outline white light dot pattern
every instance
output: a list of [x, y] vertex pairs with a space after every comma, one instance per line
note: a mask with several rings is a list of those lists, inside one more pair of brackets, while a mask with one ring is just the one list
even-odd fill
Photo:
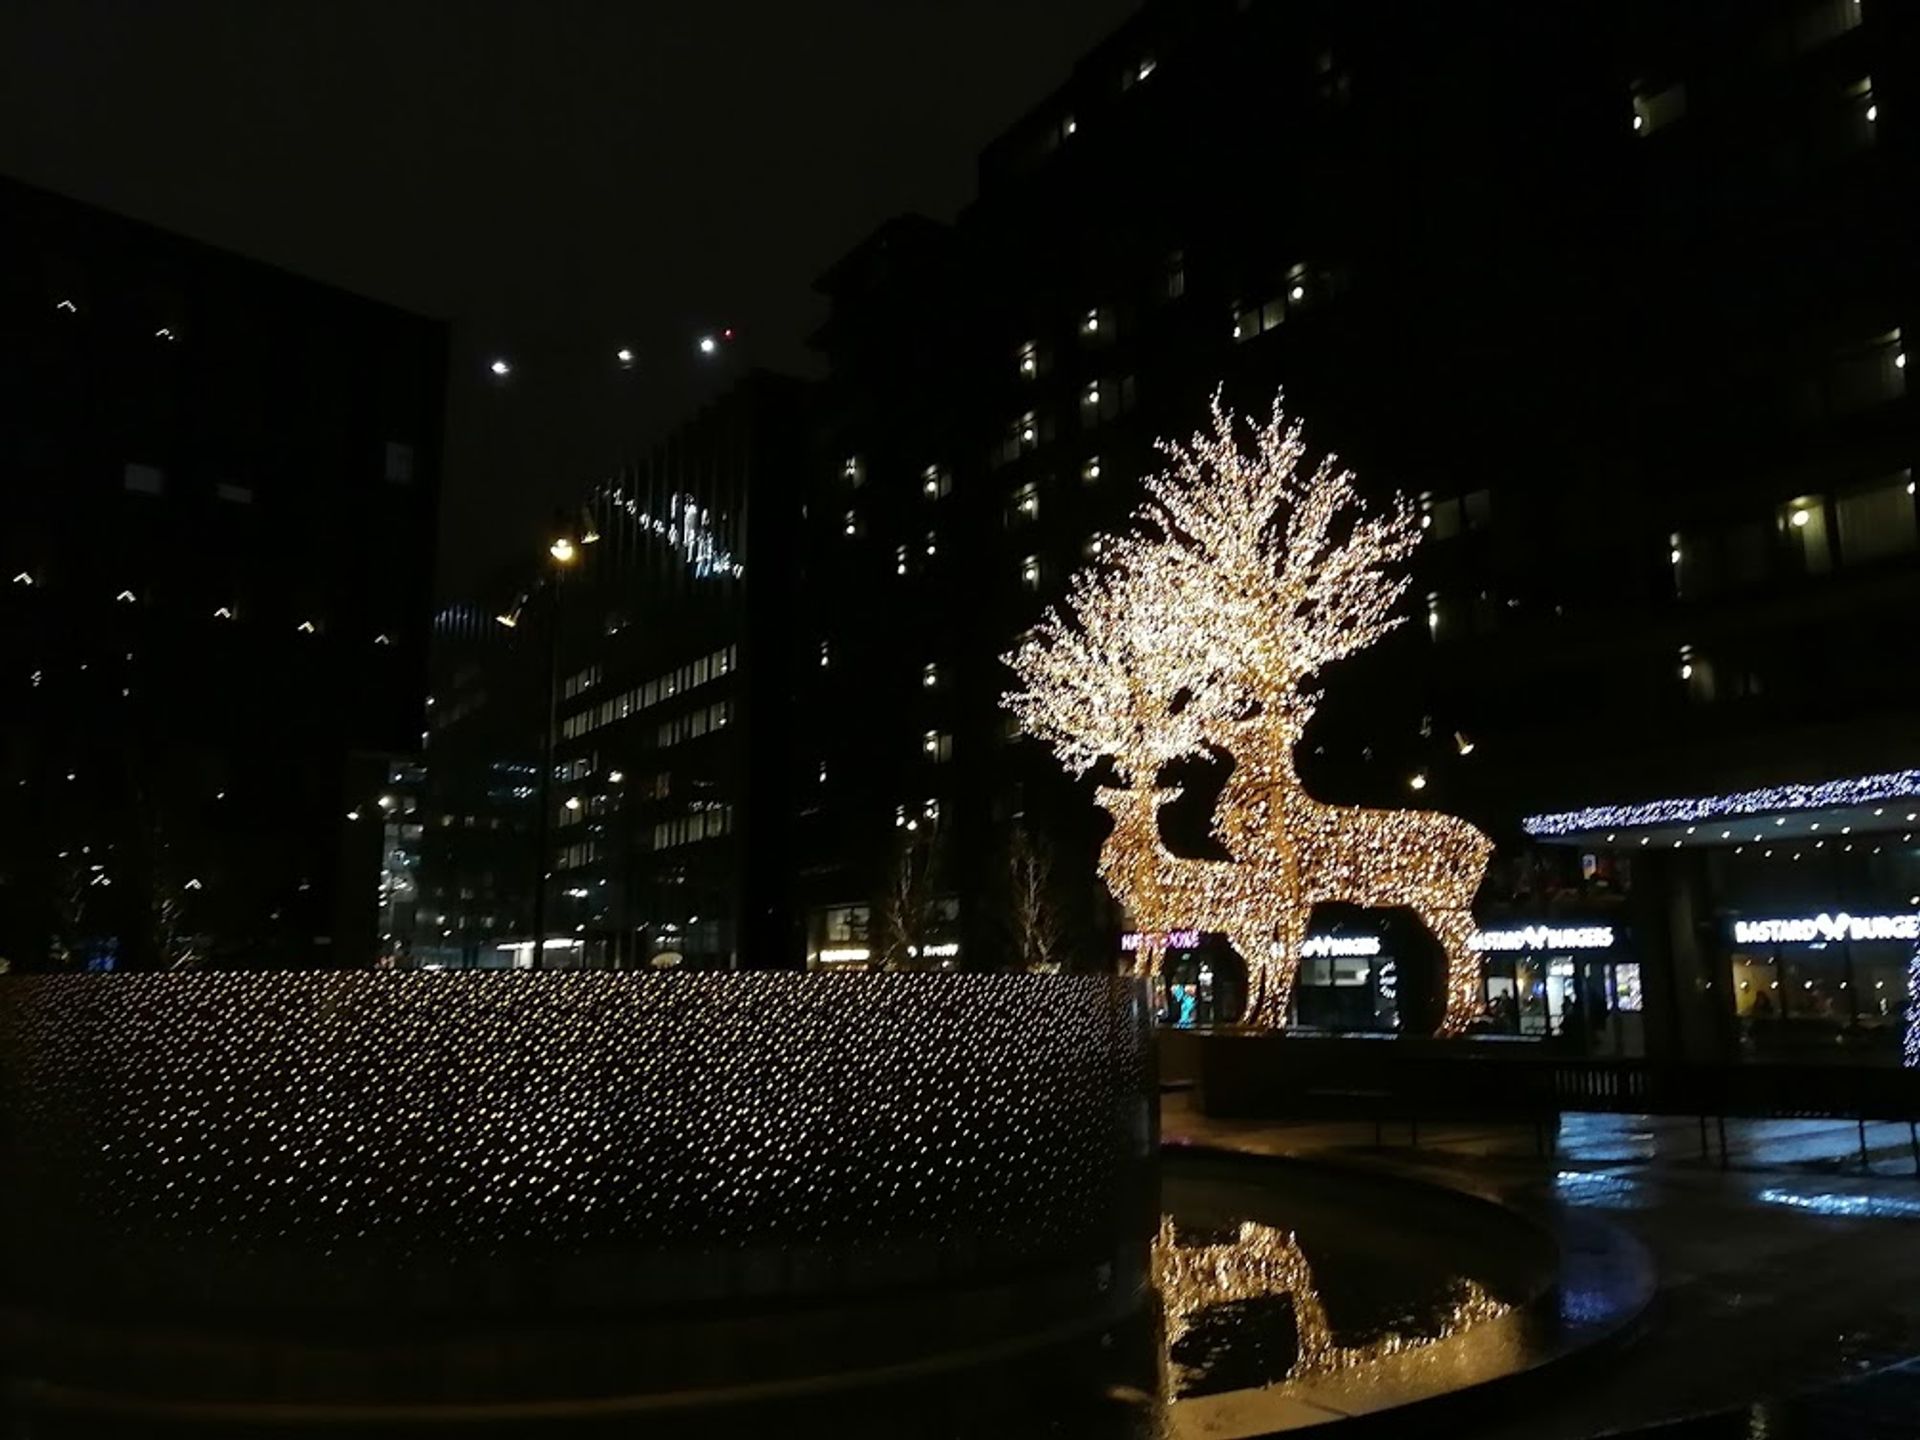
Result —
[[357, 1256], [380, 1263], [709, 1249], [915, 1247], [949, 1272], [1042, 1256], [1111, 1258], [1116, 1235], [1130, 1232], [1151, 1162], [1145, 1106], [1151, 1068], [1146, 1007], [1136, 987], [1110, 976], [1057, 976], [342, 972], [10, 977], [0, 988], [0, 1143], [12, 1182], [0, 1196], [9, 1267], [57, 1293], [82, 1271], [111, 1285], [130, 1259], [145, 1278], [210, 1258], [235, 1285], [285, 1284]]

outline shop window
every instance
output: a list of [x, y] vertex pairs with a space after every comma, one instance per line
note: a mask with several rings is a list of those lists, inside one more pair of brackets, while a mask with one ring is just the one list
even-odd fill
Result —
[[1801, 496], [1780, 507], [1776, 522], [1785, 548], [1799, 574], [1824, 575], [1831, 569], [1831, 554], [1825, 500], [1818, 496]]
[[1910, 471], [1901, 473], [1839, 496], [1835, 505], [1841, 562], [1850, 566], [1912, 551], [1917, 546], [1914, 489]]

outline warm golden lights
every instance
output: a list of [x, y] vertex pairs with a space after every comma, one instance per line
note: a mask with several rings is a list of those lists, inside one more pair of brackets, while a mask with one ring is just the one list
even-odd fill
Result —
[[[1073, 576], [1064, 613], [1051, 609], [1009, 662], [1025, 686], [1005, 699], [1026, 732], [1047, 742], [1076, 776], [1105, 760], [1122, 783], [1096, 791], [1115, 823], [1102, 851], [1099, 872], [1138, 930], [1152, 935], [1193, 928], [1223, 933], [1248, 965], [1247, 1024], [1285, 1026], [1312, 908], [1319, 902], [1412, 907], [1447, 952], [1446, 1001], [1439, 1032], [1459, 1033], [1482, 1009], [1470, 907], [1494, 846], [1469, 823], [1441, 813], [1325, 805], [1307, 794], [1294, 768], [1294, 751], [1320, 699], [1314, 683], [1326, 667], [1371, 645], [1400, 622], [1392, 613], [1408, 582], [1391, 571], [1421, 540], [1420, 513], [1403, 495], [1375, 514], [1330, 456], [1304, 474], [1302, 429], [1276, 406], [1246, 452], [1216, 393], [1211, 433], [1162, 447], [1172, 468], [1144, 480], [1150, 499], [1132, 532], [1104, 542], [1098, 562]], [[1179, 792], [1158, 782], [1169, 761], [1219, 751], [1235, 762], [1212, 827], [1231, 859], [1196, 859], [1172, 854], [1161, 837], [1157, 812]], [[1136, 973], [1153, 974], [1165, 950], [1148, 942], [1137, 953]]]

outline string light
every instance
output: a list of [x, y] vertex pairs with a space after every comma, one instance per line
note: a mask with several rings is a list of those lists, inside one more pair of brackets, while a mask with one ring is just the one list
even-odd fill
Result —
[[1904, 770], [1810, 784], [1790, 784], [1723, 795], [1659, 800], [1640, 804], [1604, 806], [1525, 817], [1523, 831], [1532, 836], [1566, 835], [1607, 828], [1660, 825], [1721, 818], [1761, 815], [1777, 811], [1800, 811], [1863, 805], [1882, 800], [1920, 797], [1920, 770]]
[[[223, 1285], [269, 1285], [301, 1272], [379, 1274], [413, 1257], [478, 1263], [532, 1246], [580, 1261], [647, 1235], [650, 1244], [771, 1252], [826, 1245], [847, 1254], [911, 1237], [915, 1253], [1040, 1263], [1111, 1241], [1114, 1206], [1141, 1168], [1124, 1130], [1088, 1121], [1140, 1103], [1151, 1043], [1131, 984], [1104, 976], [697, 973], [172, 973], [14, 977], [0, 994], [0, 1023], [35, 1042], [0, 1051], [8, 1162], [32, 1156], [34, 1183], [18, 1214], [60, 1226], [34, 1281], [56, 1290], [72, 1283], [70, 1243], [115, 1256], [172, 1256], [215, 1244]], [[635, 1071], [632, 1056], [678, 1056], [671, 1070]], [[623, 1101], [671, 1091], [672, 1104]]]
[[1903, 1043], [1903, 1065], [1909, 1068], [1920, 1068], [1920, 947], [1917, 947], [1909, 961], [1907, 980], [1908, 984], [1908, 1005]]
[[1354, 1369], [1435, 1344], [1509, 1313], [1510, 1308], [1471, 1279], [1455, 1281], [1449, 1308], [1437, 1317], [1431, 1335], [1418, 1336], [1392, 1331], [1357, 1347], [1339, 1345], [1313, 1273], [1295, 1235], [1258, 1222], [1242, 1221], [1231, 1241], [1180, 1246], [1171, 1217], [1164, 1217], [1152, 1249], [1152, 1275], [1165, 1312], [1163, 1347], [1166, 1394], [1179, 1395], [1183, 1377], [1171, 1354], [1202, 1312], [1228, 1304], [1285, 1294], [1292, 1303], [1296, 1355], [1283, 1380], [1297, 1380]]
[[[1463, 820], [1438, 813], [1325, 805], [1308, 794], [1294, 769], [1294, 751], [1320, 699], [1311, 684], [1327, 666], [1373, 644], [1400, 622], [1392, 612], [1408, 583], [1387, 569], [1408, 557], [1422, 538], [1416, 509], [1404, 495], [1379, 514], [1366, 512], [1351, 476], [1328, 457], [1304, 475], [1302, 427], [1287, 421], [1278, 402], [1245, 451], [1216, 391], [1211, 434], [1196, 434], [1187, 446], [1161, 442], [1171, 468], [1144, 481], [1151, 502], [1136, 514], [1136, 528], [1102, 546], [1101, 561], [1072, 577], [1064, 613], [1052, 607], [1008, 661], [1026, 688], [1003, 697], [1024, 731], [1047, 743], [1075, 776], [1105, 759], [1123, 783], [1095, 791], [1114, 823], [1100, 855], [1099, 873], [1138, 931], [1153, 934], [1195, 928], [1223, 933], [1248, 966], [1246, 1023], [1271, 1029], [1286, 1025], [1312, 907], [1322, 902], [1411, 907], [1441, 942], [1447, 966], [1443, 1035], [1460, 1032], [1483, 1008], [1470, 907], [1493, 851], [1490, 839]], [[1157, 783], [1164, 764], [1218, 749], [1235, 760], [1212, 825], [1228, 861], [1173, 855], [1161, 839], [1157, 812], [1181, 792]], [[1136, 974], [1156, 974], [1165, 949], [1148, 943], [1136, 955]]]

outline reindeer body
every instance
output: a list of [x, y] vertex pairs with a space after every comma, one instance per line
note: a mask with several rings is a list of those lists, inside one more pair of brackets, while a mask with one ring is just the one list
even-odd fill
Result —
[[1291, 763], [1297, 734], [1286, 730], [1262, 748], [1263, 764], [1237, 767], [1224, 792], [1216, 833], [1235, 857], [1255, 862], [1291, 892], [1279, 922], [1279, 941], [1266, 982], [1251, 1000], [1269, 1008], [1250, 1022], [1284, 1025], [1314, 904], [1343, 902], [1364, 908], [1409, 907], [1440, 943], [1446, 955], [1446, 1003], [1439, 1032], [1458, 1033], [1482, 1010], [1478, 959], [1470, 945], [1474, 927], [1471, 907], [1495, 847], [1491, 839], [1464, 819], [1436, 812], [1337, 806], [1320, 802], [1307, 793]]

